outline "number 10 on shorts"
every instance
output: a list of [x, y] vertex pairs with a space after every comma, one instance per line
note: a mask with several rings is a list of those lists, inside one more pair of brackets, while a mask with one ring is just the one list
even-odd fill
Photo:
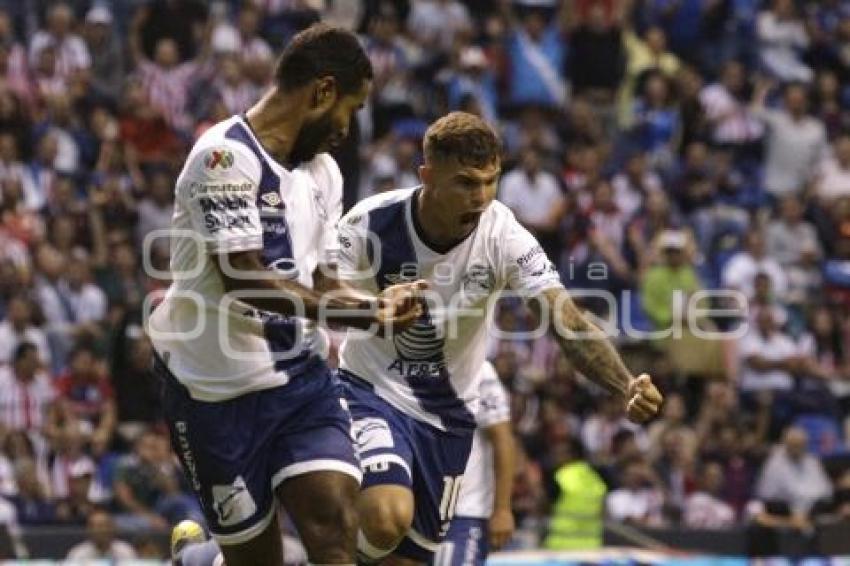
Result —
[[439, 509], [441, 521], [450, 521], [454, 515], [458, 501], [463, 478], [463, 475], [454, 477], [448, 476], [444, 476], [443, 480], [444, 484], [444, 488]]

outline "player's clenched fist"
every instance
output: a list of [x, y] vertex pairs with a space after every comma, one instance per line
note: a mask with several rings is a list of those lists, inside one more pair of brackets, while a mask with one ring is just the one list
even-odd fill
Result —
[[421, 317], [423, 310], [421, 292], [428, 288], [428, 283], [422, 279], [412, 282], [393, 285], [384, 289], [378, 296], [378, 308], [377, 317], [382, 326], [379, 332], [386, 335], [403, 331]]
[[631, 421], [638, 423], [644, 422], [650, 419], [657, 414], [663, 402], [663, 397], [659, 391], [652, 382], [649, 374], [642, 374], [630, 382], [628, 387], [627, 416]]

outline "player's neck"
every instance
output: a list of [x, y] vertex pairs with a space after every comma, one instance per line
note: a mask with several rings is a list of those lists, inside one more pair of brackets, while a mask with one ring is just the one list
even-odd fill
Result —
[[291, 100], [293, 95], [283, 94], [275, 88], [268, 92], [253, 106], [244, 115], [252, 131], [263, 147], [277, 162], [283, 165], [288, 165], [289, 156], [304, 119], [298, 113], [293, 111], [298, 105], [295, 100]]

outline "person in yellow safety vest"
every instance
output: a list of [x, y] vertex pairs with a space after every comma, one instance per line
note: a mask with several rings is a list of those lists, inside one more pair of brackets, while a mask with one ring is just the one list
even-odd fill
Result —
[[552, 510], [548, 534], [544, 541], [544, 548], [552, 550], [580, 550], [602, 547], [604, 506], [606, 494], [609, 489], [601, 477], [584, 459], [584, 450], [579, 439], [572, 438], [562, 447], [565, 451], [563, 463], [555, 472], [554, 479], [559, 493]]

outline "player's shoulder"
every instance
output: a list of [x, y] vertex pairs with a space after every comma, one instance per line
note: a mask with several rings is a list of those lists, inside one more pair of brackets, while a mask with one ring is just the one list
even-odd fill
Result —
[[371, 214], [380, 211], [392, 215], [398, 214], [401, 215], [405, 214], [404, 203], [410, 198], [418, 187], [393, 190], [380, 193], [370, 196], [360, 201], [343, 217], [343, 221], [351, 223], [356, 223], [362, 219], [367, 217]]
[[238, 116], [233, 116], [214, 125], [205, 131], [194, 143], [185, 164], [183, 176], [195, 180], [206, 180], [242, 178], [247, 177], [251, 179], [258, 178], [262, 171], [261, 153], [252, 146], [253, 140], [245, 125]]
[[498, 200], [494, 200], [490, 205], [482, 216], [479, 224], [488, 238], [492, 240], [498, 240], [502, 239], [511, 233], [522, 228], [511, 209]]

